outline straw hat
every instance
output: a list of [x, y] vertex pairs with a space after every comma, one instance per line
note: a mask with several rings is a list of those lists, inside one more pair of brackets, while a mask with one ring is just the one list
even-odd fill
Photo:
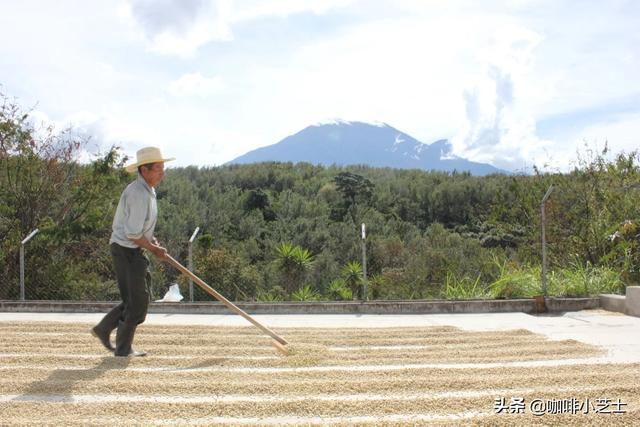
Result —
[[137, 159], [136, 163], [129, 165], [125, 167], [126, 171], [130, 172], [134, 172], [139, 166], [151, 163], [160, 162], [165, 162], [175, 160], [175, 158], [163, 158], [162, 154], [160, 149], [156, 147], [146, 147], [137, 151], [136, 155]]

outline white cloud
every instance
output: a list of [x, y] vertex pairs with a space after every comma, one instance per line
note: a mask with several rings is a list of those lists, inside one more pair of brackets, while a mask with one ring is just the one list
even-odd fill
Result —
[[640, 149], [640, 113], [623, 114], [615, 118], [610, 122], [596, 123], [584, 129], [583, 133], [589, 138], [601, 141], [607, 141], [610, 148], [614, 151], [622, 151], [629, 152]]
[[227, 0], [128, 0], [120, 8], [120, 16], [135, 26], [139, 27], [148, 41], [150, 50], [156, 53], [186, 57], [193, 57], [202, 46], [214, 41], [227, 42], [234, 39], [232, 28], [236, 24], [260, 18], [273, 16], [284, 17], [301, 12], [310, 11], [316, 14], [321, 14], [338, 7], [344, 7], [354, 2], [354, 0], [267, 0], [252, 1], [244, 0], [239, 1]]
[[[459, 103], [452, 98], [460, 92], [456, 81], [463, 73], [459, 70], [448, 70], [439, 63], [448, 63], [450, 55], [448, 48], [440, 43], [439, 30], [444, 30], [447, 24], [421, 25], [410, 20], [394, 23], [379, 22], [355, 27], [346, 33], [304, 46], [292, 54], [288, 62], [281, 67], [264, 67], [251, 71], [252, 87], [261, 99], [280, 99], [280, 105], [297, 106], [291, 112], [298, 123], [314, 122], [325, 117], [341, 117], [349, 120], [374, 121], [383, 121], [408, 132], [416, 128], [409, 124], [421, 121], [434, 129], [432, 134], [445, 135], [456, 126], [455, 111]], [[450, 35], [455, 36], [454, 31], [450, 31], [441, 36], [445, 38]]]
[[474, 160], [491, 164], [509, 170], [519, 170], [530, 167], [544, 157], [552, 142], [543, 140], [536, 135], [535, 118], [530, 111], [526, 97], [518, 96], [519, 85], [527, 85], [527, 79], [515, 83], [512, 75], [493, 66], [489, 66], [485, 77], [479, 81], [473, 88], [464, 92], [466, 111], [466, 122], [452, 138], [453, 151], [456, 155]]
[[607, 144], [610, 158], [621, 152], [629, 153], [640, 150], [639, 136], [640, 134], [640, 113], [622, 114], [607, 121], [594, 123], [581, 130], [579, 134], [575, 134], [569, 138], [569, 143], [564, 147], [560, 147], [558, 155], [566, 165], [563, 169], [575, 165], [576, 153], [580, 152], [584, 153], [587, 148], [596, 151], [601, 151]]
[[121, 9], [121, 15], [132, 24], [139, 27], [148, 41], [150, 50], [157, 53], [187, 57], [194, 55], [200, 47], [213, 40], [222, 41], [232, 40], [231, 30], [229, 26], [229, 1], [221, 0], [217, 2], [209, 0], [129, 0]]
[[107, 132], [107, 127], [104, 118], [99, 117], [90, 112], [84, 111], [79, 111], [68, 115], [60, 120], [54, 120], [45, 112], [38, 110], [31, 110], [29, 114], [28, 122], [31, 126], [36, 136], [41, 139], [47, 139], [53, 136], [63, 136], [64, 141], [73, 141], [81, 143], [79, 150], [76, 155], [76, 159], [82, 163], [87, 163], [95, 159], [97, 155], [104, 152], [113, 144], [109, 139]]
[[247, 0], [233, 2], [233, 18], [235, 22], [250, 20], [266, 16], [273, 16], [286, 17], [298, 13], [309, 11], [316, 14], [322, 14], [336, 8], [340, 8], [348, 6], [356, 2], [356, 0], [260, 0], [248, 1]]
[[217, 76], [207, 78], [202, 76], [198, 71], [194, 73], [186, 74], [171, 83], [168, 88], [169, 93], [175, 96], [192, 96], [205, 97], [221, 90], [224, 86], [221, 78]]

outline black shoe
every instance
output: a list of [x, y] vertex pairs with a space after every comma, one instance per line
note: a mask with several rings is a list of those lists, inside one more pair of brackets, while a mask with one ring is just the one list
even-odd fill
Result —
[[142, 357], [147, 356], [147, 352], [142, 351], [140, 352], [136, 351], [132, 349], [129, 353], [130, 354], [123, 355], [125, 354], [119, 354], [115, 353], [115, 356], [118, 357]]
[[110, 351], [115, 351], [115, 349], [111, 343], [110, 340], [109, 334], [105, 334], [97, 329], [97, 327], [95, 327], [91, 329], [91, 333], [94, 337], [98, 338], [105, 348]]

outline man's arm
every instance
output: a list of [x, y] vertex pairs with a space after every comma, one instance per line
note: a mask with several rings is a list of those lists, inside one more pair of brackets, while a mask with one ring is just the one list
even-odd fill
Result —
[[154, 236], [153, 241], [153, 243], [148, 240], [143, 236], [137, 239], [128, 238], [138, 246], [148, 250], [154, 254], [159, 260], [164, 260], [167, 253], [166, 248], [160, 246]]

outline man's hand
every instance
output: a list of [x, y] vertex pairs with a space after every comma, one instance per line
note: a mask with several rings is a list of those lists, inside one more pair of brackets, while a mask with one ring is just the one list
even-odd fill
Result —
[[137, 239], [131, 239], [135, 244], [151, 252], [156, 257], [160, 260], [164, 261], [166, 258], [167, 252], [166, 248], [160, 246], [156, 238], [154, 237], [151, 242], [144, 237]]
[[167, 252], [166, 248], [162, 247], [154, 235], [151, 244], [156, 248], [152, 250], [154, 257], [155, 255], [158, 259], [162, 260], [166, 259]]
[[151, 251], [158, 259], [162, 260], [166, 259], [167, 252], [166, 248], [162, 247], [158, 245], [152, 245], [152, 247]]

